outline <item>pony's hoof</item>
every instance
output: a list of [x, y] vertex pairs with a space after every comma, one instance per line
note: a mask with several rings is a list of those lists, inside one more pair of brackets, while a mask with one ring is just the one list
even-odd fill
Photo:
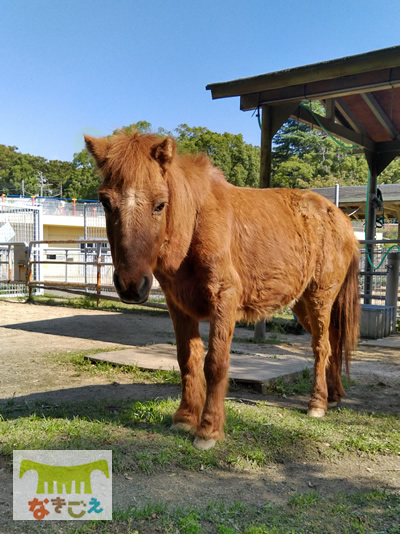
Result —
[[330, 401], [332, 402], [328, 402], [328, 408], [335, 408], [339, 406], [339, 401]]
[[321, 418], [325, 416], [326, 412], [324, 409], [320, 408], [310, 408], [308, 411], [308, 416], [315, 418]]
[[193, 444], [193, 446], [197, 449], [207, 451], [205, 450], [209, 450], [214, 447], [216, 443], [216, 439], [211, 439], [207, 440], [197, 437], [195, 437]]
[[196, 429], [196, 427], [194, 427], [191, 425], [187, 423], [182, 422], [178, 422], [171, 425], [171, 430], [176, 431], [181, 431], [190, 433], [194, 433]]

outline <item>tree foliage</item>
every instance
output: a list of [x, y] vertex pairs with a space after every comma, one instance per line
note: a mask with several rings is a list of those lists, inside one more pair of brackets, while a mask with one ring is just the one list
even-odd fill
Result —
[[[272, 173], [272, 186], [308, 188], [330, 187], [338, 183], [343, 186], [360, 185], [366, 184], [368, 179], [368, 166], [364, 155], [360, 149], [351, 149], [345, 148], [331, 137], [326, 134], [290, 118], [280, 129], [274, 138]], [[378, 183], [400, 183], [400, 158], [396, 158], [378, 177]], [[325, 112], [323, 106], [318, 102], [313, 102], [313, 110], [322, 116]]]
[[[276, 134], [274, 138], [272, 165], [272, 186], [311, 188], [332, 186], [337, 183], [341, 185], [358, 185], [367, 183], [368, 168], [364, 155], [359, 151], [347, 150], [337, 145], [332, 138], [296, 121], [289, 119]], [[96, 199], [100, 180], [93, 159], [85, 149], [74, 155], [72, 162], [53, 160], [48, 161], [43, 157], [20, 153], [15, 146], [0, 145], [0, 194], [19, 195], [23, 192], [27, 195], [39, 195], [42, 189], [43, 194], [52, 196], [59, 195], [71, 198]], [[181, 124], [172, 132], [159, 128], [157, 133], [161, 136], [172, 135], [176, 140], [180, 154], [205, 152], [224, 173], [228, 181], [237, 186], [257, 187], [259, 182], [260, 162], [260, 147], [245, 143], [241, 134], [221, 133], [214, 132], [204, 127], [191, 127], [186, 124]], [[396, 158], [391, 164], [378, 178], [379, 183], [400, 183], [400, 158]], [[146, 121], [139, 121], [118, 131], [129, 131], [133, 128], [143, 133], [152, 132], [152, 125]]]
[[244, 142], [243, 138], [241, 134], [236, 135], [228, 133], [219, 134], [211, 131], [204, 127], [190, 127], [185, 124], [181, 124], [176, 130], [176, 139], [180, 153], [197, 153], [204, 152], [210, 157], [213, 163], [223, 171], [228, 181], [237, 186], [242, 186], [257, 187], [259, 180], [260, 156], [260, 149]]
[[367, 165], [364, 155], [341, 147], [331, 138], [305, 125], [289, 119], [276, 134], [274, 142], [272, 177], [272, 185], [277, 186], [306, 188], [327, 187], [337, 184], [343, 185], [360, 185], [367, 182]]

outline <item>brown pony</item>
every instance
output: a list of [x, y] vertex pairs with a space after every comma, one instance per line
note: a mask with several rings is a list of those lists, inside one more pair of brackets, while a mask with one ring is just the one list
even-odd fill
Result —
[[[221, 172], [203, 155], [177, 155], [174, 139], [126, 132], [107, 138], [85, 137], [87, 148], [94, 157], [104, 180], [98, 193], [106, 214], [107, 232], [115, 268], [114, 283], [121, 300], [131, 304], [144, 302], [149, 294], [154, 274], [164, 291], [176, 334], [177, 353], [182, 379], [182, 400], [173, 420], [173, 426], [195, 433], [194, 447], [207, 450], [224, 435], [224, 398], [227, 388], [231, 341], [236, 320], [254, 322], [285, 306], [290, 306], [305, 329], [311, 333], [315, 360], [313, 381], [308, 413], [315, 418], [326, 414], [328, 402], [337, 404], [345, 393], [341, 385], [342, 347], [347, 365], [358, 338], [359, 304], [357, 277], [359, 253], [351, 222], [337, 207], [320, 195], [307, 190], [238, 188], [228, 183]], [[206, 357], [199, 333], [199, 320], [210, 320], [209, 346]]]

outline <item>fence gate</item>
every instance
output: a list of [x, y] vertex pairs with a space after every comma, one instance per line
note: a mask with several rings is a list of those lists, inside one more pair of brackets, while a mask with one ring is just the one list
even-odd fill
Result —
[[[14, 280], [14, 275], [17, 261], [18, 247], [11, 244], [15, 243], [24, 243], [29, 244], [30, 241], [39, 240], [43, 240], [43, 226], [41, 213], [42, 207], [28, 206], [16, 203], [1, 202], [0, 207], [0, 297], [14, 297], [27, 295], [27, 289], [25, 285], [8, 283], [9, 279]], [[35, 264], [33, 272], [33, 280], [40, 280], [40, 264]], [[32, 257], [36, 260], [41, 260], [40, 255], [41, 249], [39, 244], [32, 251]]]

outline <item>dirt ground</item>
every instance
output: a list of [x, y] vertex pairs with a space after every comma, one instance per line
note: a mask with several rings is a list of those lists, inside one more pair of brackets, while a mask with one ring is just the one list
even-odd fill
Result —
[[[59, 352], [98, 349], [126, 348], [135, 345], [171, 342], [175, 339], [169, 317], [125, 314], [111, 312], [31, 305], [20, 302], [0, 301], [0, 404], [10, 398], [20, 401], [80, 401], [94, 397], [115, 399], [128, 398], [142, 399], [180, 395], [179, 387], [174, 385], [130, 384], [128, 375], [116, 384], [104, 377], [80, 376], [67, 368], [51, 362], [47, 355]], [[222, 472], [218, 470], [198, 473], [179, 471], [150, 475], [135, 473], [131, 476], [113, 475], [113, 502], [117, 508], [144, 504], [149, 499], [191, 505], [205, 504], [213, 498], [228, 502], [238, 500], [251, 503], [284, 502], [292, 491], [304, 492], [312, 488], [332, 494], [372, 488], [400, 489], [400, 458], [382, 457], [377, 459], [353, 458], [346, 460], [276, 465], [254, 472]], [[353, 362], [351, 376], [355, 382], [348, 390], [342, 405], [361, 411], [400, 414], [400, 350], [360, 346]], [[261, 395], [244, 387], [228, 393], [229, 397], [241, 398], [245, 401], [261, 399], [271, 404], [305, 409], [307, 399], [300, 397], [285, 398]], [[12, 519], [12, 473], [0, 459], [0, 518]], [[241, 345], [241, 350], [269, 355], [280, 349], [273, 345]], [[295, 336], [290, 338], [293, 347], [311, 354], [306, 336]], [[251, 332], [240, 329], [239, 337], [251, 337]], [[0, 532], [12, 532], [2, 529], [0, 520]], [[201, 325], [205, 333], [208, 325]]]

